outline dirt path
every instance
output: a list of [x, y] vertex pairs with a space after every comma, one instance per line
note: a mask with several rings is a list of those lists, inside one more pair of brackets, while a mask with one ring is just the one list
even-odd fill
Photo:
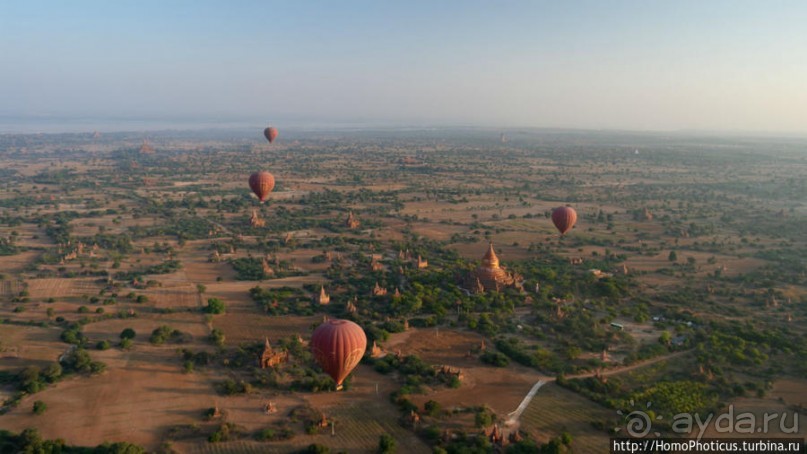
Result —
[[[548, 377], [548, 378], [540, 380], [534, 384], [515, 411], [508, 414], [509, 417], [505, 423], [506, 427], [517, 427], [520, 416], [529, 405], [533, 398], [544, 384], [555, 381], [558, 377]], [[614, 368], [607, 371], [601, 372], [601, 375], [608, 376], [631, 371], [636, 369], [654, 364], [658, 362], [671, 359], [683, 355], [691, 350], [685, 350], [662, 356], [649, 359], [649, 360], [622, 367]], [[595, 373], [586, 373], [567, 377], [571, 379], [587, 378], [595, 375]]]
[[536, 382], [522, 401], [515, 411], [509, 414], [509, 418], [504, 425], [511, 426], [517, 423], [519, 418], [523, 412], [527, 407], [539, 389], [547, 382], [543, 380], [539, 380], [541, 381]]
[[[609, 376], [630, 371], [680, 356], [690, 352], [692, 350], [685, 350], [666, 355], [655, 357], [645, 361], [636, 363], [628, 366], [617, 367], [612, 369], [604, 370], [600, 373], [603, 376]], [[568, 379], [575, 379], [592, 377], [596, 375], [596, 371], [582, 374], [569, 376], [565, 377]], [[555, 380], [556, 378], [551, 379]]]

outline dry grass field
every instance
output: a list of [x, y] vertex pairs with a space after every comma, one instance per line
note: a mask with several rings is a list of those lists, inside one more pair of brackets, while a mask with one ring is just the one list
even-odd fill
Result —
[[21, 272], [24, 268], [32, 263], [35, 259], [41, 255], [41, 253], [34, 251], [26, 251], [15, 255], [5, 256], [0, 256], [0, 268], [4, 274], [15, 273]]
[[[94, 357], [107, 363], [108, 370], [98, 377], [68, 379], [36, 395], [25, 398], [15, 409], [3, 416], [5, 429], [18, 431], [31, 426], [39, 427], [43, 436], [50, 438], [61, 438], [73, 444], [95, 445], [114, 440], [127, 440], [156, 450], [166, 427], [175, 424], [190, 424], [198, 421], [204, 409], [211, 407], [215, 398], [208, 378], [200, 374], [183, 374], [177, 366], [172, 349], [155, 348], [143, 346], [126, 353], [115, 349], [104, 352], [93, 353]], [[49, 406], [46, 415], [34, 415], [31, 410], [33, 400], [41, 400]]]
[[59, 356], [67, 350], [67, 346], [59, 342], [60, 330], [52, 328], [43, 328], [35, 326], [24, 326], [4, 325], [0, 331], [0, 370], [13, 370], [31, 365], [44, 365], [57, 360]]

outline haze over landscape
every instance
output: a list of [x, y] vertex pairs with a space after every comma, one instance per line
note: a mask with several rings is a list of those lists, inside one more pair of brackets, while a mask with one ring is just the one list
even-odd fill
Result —
[[375, 453], [491, 454], [807, 452], [807, 2], [798, 2], [298, 1], [9, 1], [0, 1], [0, 453], [86, 454]]
[[377, 2], [153, 1], [129, 2], [81, 1], [75, 2], [11, 1], [0, 4], [0, 129], [11, 133], [34, 121], [40, 130], [114, 129], [125, 125], [138, 130], [155, 126], [250, 125], [269, 120], [294, 125], [549, 127], [553, 128], [807, 133], [807, 8], [801, 1], [757, 2], [716, 1], [648, 2], [450, 1]]

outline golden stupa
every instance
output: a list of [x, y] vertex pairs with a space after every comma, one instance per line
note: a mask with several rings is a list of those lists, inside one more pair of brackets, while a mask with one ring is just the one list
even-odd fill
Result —
[[466, 279], [465, 286], [471, 291], [475, 293], [480, 293], [490, 290], [499, 291], [505, 288], [510, 287], [518, 288], [520, 279], [517, 276], [507, 271], [502, 267], [496, 254], [492, 243], [490, 243], [487, 251], [483, 257], [481, 265], [471, 272]]

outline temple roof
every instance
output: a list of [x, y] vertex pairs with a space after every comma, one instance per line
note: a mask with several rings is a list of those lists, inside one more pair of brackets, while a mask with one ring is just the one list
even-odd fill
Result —
[[516, 285], [516, 277], [501, 267], [492, 244], [490, 243], [487, 251], [482, 259], [482, 264], [470, 273], [465, 281], [468, 289], [475, 292], [483, 292], [489, 290], [494, 290], [498, 291], [502, 288]]

